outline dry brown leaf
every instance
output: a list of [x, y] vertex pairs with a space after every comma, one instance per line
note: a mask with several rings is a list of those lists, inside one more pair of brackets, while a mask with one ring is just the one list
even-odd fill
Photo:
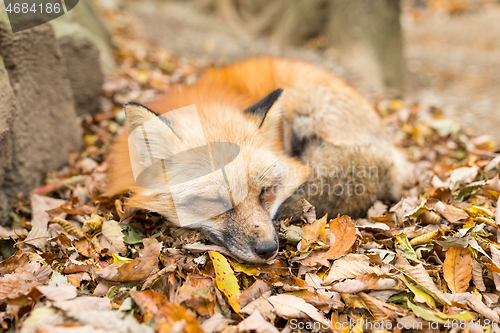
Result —
[[125, 244], [123, 240], [124, 236], [122, 229], [118, 222], [109, 220], [103, 222], [102, 227], [102, 234], [99, 240], [102, 247], [109, 249], [109, 254], [121, 254], [125, 253], [127, 249]]
[[260, 311], [255, 311], [249, 317], [242, 321], [237, 325], [238, 329], [238, 332], [249, 332], [254, 331], [258, 333], [277, 333], [281, 332], [270, 323], [265, 320], [259, 312]]
[[[188, 310], [182, 306], [169, 302], [164, 295], [150, 291], [131, 291], [130, 295], [134, 301], [139, 307], [144, 317], [144, 322], [147, 323], [153, 321], [157, 332], [172, 332], [177, 327], [183, 327], [185, 332], [200, 333], [204, 333], [201, 329], [198, 321], [194, 315]], [[181, 322], [183, 326], [179, 326], [178, 322]]]
[[395, 306], [381, 301], [373, 297], [362, 292], [358, 294], [368, 307], [370, 312], [377, 321], [382, 320], [388, 318], [396, 318], [398, 313], [402, 311], [399, 308]]
[[455, 223], [461, 220], [466, 219], [470, 216], [463, 210], [452, 205], [447, 204], [443, 204], [441, 205], [436, 205], [436, 210], [447, 220], [452, 223]]
[[278, 316], [286, 319], [301, 318], [306, 318], [308, 317], [318, 322], [323, 322], [325, 319], [318, 311], [315, 307], [307, 303], [300, 298], [291, 295], [281, 294], [280, 295], [272, 296], [267, 299], [274, 307]]
[[265, 294], [256, 300], [251, 302], [240, 310], [240, 314], [252, 315], [257, 310], [268, 322], [274, 322], [276, 315], [276, 311], [274, 307], [265, 297], [270, 296]]
[[54, 306], [64, 311], [91, 311], [89, 310], [98, 311], [105, 311], [112, 310], [111, 300], [109, 298], [97, 297], [85, 296], [81, 296], [73, 299], [63, 300], [55, 302]]
[[437, 287], [432, 280], [429, 275], [426, 271], [422, 264], [414, 266], [409, 265], [406, 261], [406, 264], [396, 264], [396, 268], [400, 271], [407, 277], [423, 289], [437, 301], [441, 304], [451, 306], [451, 302]]
[[213, 317], [215, 305], [215, 292], [213, 288], [213, 281], [210, 279], [196, 279], [189, 275], [185, 282], [177, 291], [176, 302], [180, 304], [184, 303], [190, 308], [197, 312], [200, 316], [207, 317]]
[[308, 201], [302, 198], [301, 203], [302, 201], [303, 212], [303, 216], [306, 220], [308, 223], [312, 223], [316, 221], [317, 219], [315, 209], [315, 207], [311, 205]]
[[342, 282], [340, 282], [332, 286], [331, 285], [331, 290], [341, 293], [355, 294], [364, 290], [368, 289], [368, 285], [361, 281], [352, 279], [349, 279]]
[[66, 232], [73, 235], [77, 236], [79, 238], [84, 238], [85, 236], [85, 232], [78, 226], [62, 218], [58, 217], [54, 217], [50, 222], [52, 223], [56, 223], [63, 227]]
[[37, 289], [39, 292], [50, 300], [55, 302], [64, 301], [76, 298], [77, 294], [76, 287], [72, 285], [70, 286], [60, 286], [56, 287], [48, 286], [38, 286]]
[[319, 276], [315, 274], [307, 273], [305, 276], [305, 280], [309, 287], [308, 290], [330, 298], [336, 302], [335, 308], [342, 308], [343, 306], [340, 296], [339, 292], [330, 291], [329, 288], [322, 285], [323, 280]]
[[40, 284], [32, 273], [28, 272], [24, 272], [20, 273], [13, 273], [4, 275], [0, 277], [0, 303], [8, 299], [14, 299], [20, 296], [27, 295], [31, 292], [33, 288]]
[[479, 313], [485, 317], [497, 323], [500, 319], [498, 313], [491, 309], [486, 306], [481, 300], [479, 295], [473, 292], [470, 298], [467, 302], [468, 305], [475, 311]]
[[0, 262], [0, 275], [11, 273], [19, 267], [23, 266], [29, 262], [28, 254], [22, 250], [18, 250], [16, 253], [9, 258]]
[[233, 322], [231, 319], [224, 317], [221, 313], [217, 313], [210, 318], [204, 321], [201, 325], [201, 329], [206, 333], [211, 333], [222, 332], [224, 329], [226, 327]]
[[471, 267], [472, 258], [469, 252], [468, 248], [455, 248], [451, 247], [446, 253], [446, 258], [443, 267], [443, 276], [453, 294], [466, 292], [469, 286], [470, 281], [472, 277], [472, 265]]
[[33, 226], [29, 233], [27, 237], [24, 241], [24, 243], [35, 246], [36, 248], [41, 250], [44, 251], [48, 240], [50, 237], [48, 230], [39, 228], [40, 227]]
[[140, 280], [146, 278], [153, 273], [158, 263], [158, 259], [162, 246], [161, 242], [155, 242], [148, 245], [142, 250], [140, 252], [140, 257], [132, 261], [119, 266], [115, 264], [110, 265], [104, 269], [96, 272], [97, 275], [104, 279], [111, 281], [118, 281], [123, 282]]
[[486, 291], [486, 287], [484, 283], [483, 277], [482, 266], [480, 263], [473, 259], [472, 264], [472, 279], [474, 284], [478, 290], [482, 292]]
[[257, 299], [263, 294], [271, 290], [271, 288], [268, 283], [265, 282], [261, 280], [257, 280], [252, 286], [242, 292], [241, 293], [239, 299], [239, 303], [242, 309], [244, 307], [251, 302]]
[[370, 209], [369, 209], [367, 213], [368, 219], [372, 218], [373, 217], [377, 217], [381, 216], [386, 212], [389, 207], [381, 202], [382, 201], [377, 200], [377, 202], [376, 200]]
[[32, 193], [30, 197], [31, 203], [32, 215], [32, 219], [31, 224], [32, 226], [42, 230], [47, 230], [48, 223], [51, 218], [46, 211], [54, 209], [66, 203], [66, 200], [56, 199]]
[[334, 262], [328, 275], [322, 284], [327, 285], [340, 280], [355, 278], [360, 275], [365, 274], [371, 274], [382, 275], [383, 273], [380, 268], [376, 267], [369, 266], [370, 260], [366, 255], [362, 254], [349, 254], [339, 259]]

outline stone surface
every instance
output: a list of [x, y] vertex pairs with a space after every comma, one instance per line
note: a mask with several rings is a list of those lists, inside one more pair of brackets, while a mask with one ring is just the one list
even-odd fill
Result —
[[[10, 167], [12, 156], [12, 147], [10, 131], [10, 127], [17, 114], [17, 106], [14, 94], [11, 88], [8, 75], [1, 57], [0, 60], [0, 185], [2, 184], [5, 176], [5, 170]], [[9, 207], [6, 193], [5, 193], [0, 186], [0, 216], [5, 215]]]
[[113, 74], [115, 70], [115, 64], [113, 54], [111, 35], [109, 30], [101, 16], [99, 11], [95, 10], [93, 5], [94, 1], [87, 0], [81, 1], [70, 11], [66, 14], [50, 22], [54, 27], [55, 32], [58, 39], [68, 36], [80, 39], [84, 38], [92, 42], [99, 50], [100, 64], [103, 71], [106, 76]]
[[[28, 192], [43, 181], [45, 172], [59, 168], [68, 162], [68, 153], [73, 149], [78, 149], [81, 145], [81, 135], [74, 105], [74, 100], [62, 55], [51, 24], [46, 24], [15, 34], [11, 33], [10, 29], [0, 24], [0, 56], [3, 60], [17, 104], [17, 117], [13, 120], [4, 136], [9, 137], [3, 144], [7, 146], [0, 149], [2, 153], [9, 152], [8, 146], [11, 146], [10, 164], [4, 167], [4, 178], [1, 186], [2, 196], [6, 196], [12, 201], [18, 192]], [[0, 100], [0, 106], [5, 102]]]
[[85, 38], [76, 38], [68, 35], [60, 38], [58, 42], [62, 52], [66, 66], [68, 78], [70, 82], [74, 97], [76, 110], [78, 115], [94, 113], [97, 109], [99, 98], [104, 80], [104, 76], [101, 69], [99, 57], [99, 49], [89, 40]]

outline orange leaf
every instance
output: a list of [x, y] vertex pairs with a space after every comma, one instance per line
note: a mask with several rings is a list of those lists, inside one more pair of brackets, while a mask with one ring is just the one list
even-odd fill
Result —
[[148, 291], [131, 291], [130, 295], [134, 301], [139, 307], [144, 317], [144, 322], [149, 323], [152, 319], [155, 324], [155, 331], [161, 333], [171, 332], [174, 327], [183, 324], [184, 332], [202, 333], [199, 323], [195, 316], [190, 311], [178, 304], [170, 303], [164, 295], [147, 290]]
[[470, 281], [472, 277], [472, 259], [468, 249], [466, 248], [455, 248], [451, 247], [446, 253], [446, 258], [443, 267], [443, 272], [444, 278], [447, 283], [449, 288], [454, 293], [465, 293], [469, 286]]
[[324, 257], [327, 259], [337, 259], [342, 255], [348, 252], [356, 240], [356, 229], [354, 224], [349, 216], [344, 215], [342, 216], [338, 216], [336, 219], [330, 220], [329, 224], [330, 226], [330, 249], [325, 253]]

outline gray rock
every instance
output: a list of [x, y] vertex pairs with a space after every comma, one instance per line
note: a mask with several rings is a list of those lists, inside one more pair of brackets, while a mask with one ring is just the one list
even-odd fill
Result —
[[108, 28], [101, 17], [99, 12], [94, 9], [93, 5], [94, 1], [85, 0], [87, 1], [81, 1], [70, 11], [66, 14], [52, 21], [56, 35], [58, 39], [68, 36], [79, 39], [86, 39], [93, 43], [99, 50], [100, 64], [103, 71], [106, 76], [113, 74], [115, 70], [115, 65], [113, 53], [111, 35]]
[[68, 35], [63, 37], [58, 41], [63, 55], [66, 66], [68, 78], [70, 82], [74, 97], [76, 110], [78, 115], [94, 113], [97, 110], [99, 98], [104, 80], [104, 76], [100, 65], [99, 54], [99, 49], [89, 40], [85, 38], [76, 38]]
[[[45, 172], [59, 168], [68, 162], [68, 153], [73, 149], [78, 149], [81, 145], [81, 135], [75, 109], [75, 104], [62, 55], [51, 24], [46, 24], [14, 34], [4, 25], [0, 24], [0, 56], [3, 60], [17, 105], [17, 115], [10, 125], [5, 126], [4, 137], [0, 144], [1, 154], [6, 154], [11, 162], [3, 166], [2, 197], [6, 196], [12, 201], [18, 192], [28, 192], [41, 183]], [[1, 94], [0, 105], [4, 105], [7, 98]], [[2, 111], [0, 115], [13, 113], [11, 111]], [[5, 84], [5, 75], [2, 75], [3, 84]]]
[[[10, 167], [12, 156], [12, 147], [10, 127], [17, 114], [17, 106], [15, 97], [10, 85], [9, 78], [2, 59], [0, 56], [0, 185], [3, 183], [5, 175], [5, 170]], [[6, 214], [9, 207], [6, 192], [0, 187], [0, 217]]]

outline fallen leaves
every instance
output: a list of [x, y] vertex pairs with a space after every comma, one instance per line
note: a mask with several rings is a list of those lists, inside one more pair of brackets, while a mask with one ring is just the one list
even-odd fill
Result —
[[0, 277], [0, 303], [2, 303], [9, 299], [15, 299], [21, 296], [26, 296], [32, 291], [34, 287], [40, 284], [37, 279], [32, 273], [28, 272], [23, 272], [19, 273], [13, 273], [5, 275]]
[[303, 201], [303, 218], [300, 222], [279, 221], [280, 250], [274, 264], [251, 265], [233, 260], [230, 253], [219, 245], [208, 244], [202, 234], [169, 226], [161, 216], [129, 207], [125, 196], [112, 198], [102, 197], [110, 143], [123, 121], [121, 103], [147, 95], [153, 96], [173, 83], [194, 77], [204, 65], [175, 57], [162, 50], [127, 36], [123, 29], [130, 26], [129, 18], [113, 11], [109, 16], [120, 22], [117, 32], [117, 57], [120, 69], [116, 79], [106, 83], [101, 112], [82, 120], [85, 142], [85, 151], [73, 155], [67, 167], [50, 175], [47, 184], [35, 189], [28, 200], [21, 198], [11, 217], [14, 230], [0, 228], [0, 293], [0, 326], [11, 330], [57, 332], [209, 332], [266, 332], [289, 331], [292, 321], [310, 325], [329, 323], [333, 331], [350, 331], [341, 326], [361, 319], [365, 322], [352, 327], [352, 332], [369, 331], [369, 323], [438, 325], [433, 329], [444, 331], [447, 323], [464, 322], [472, 333], [487, 330], [484, 319], [498, 320], [500, 280], [500, 239], [497, 234], [500, 223], [500, 157], [491, 142], [467, 136], [451, 121], [444, 119], [438, 110], [417, 105], [407, 107], [401, 100], [378, 107], [394, 132], [394, 136], [415, 163], [416, 183], [398, 203], [376, 201], [365, 218], [352, 219], [348, 215], [317, 218], [314, 206]]
[[169, 302], [162, 294], [149, 291], [131, 291], [130, 295], [134, 301], [139, 307], [146, 323], [154, 322], [156, 332], [164, 333], [175, 331], [184, 332], [203, 333], [195, 316], [187, 309], [179, 305]]

